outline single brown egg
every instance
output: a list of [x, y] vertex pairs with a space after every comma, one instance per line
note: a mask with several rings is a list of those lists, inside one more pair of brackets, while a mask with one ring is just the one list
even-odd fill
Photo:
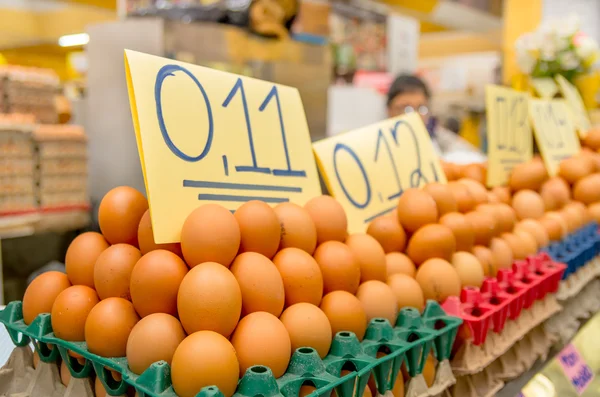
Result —
[[465, 184], [457, 182], [451, 182], [447, 185], [451, 190], [457, 203], [459, 212], [465, 213], [473, 210], [476, 205], [476, 201]]
[[51, 321], [54, 334], [58, 338], [69, 341], [84, 341], [85, 337], [84, 330], [87, 317], [92, 309], [99, 301], [96, 291], [89, 287], [81, 285], [76, 285], [63, 290], [56, 298], [52, 307]]
[[461, 281], [461, 287], [481, 287], [485, 276], [482, 264], [480, 262], [475, 255], [468, 252], [455, 252], [452, 257], [451, 263], [454, 267]]
[[182, 256], [181, 247], [179, 243], [156, 244], [154, 238], [151, 219], [149, 210], [147, 210], [142, 217], [139, 224], [137, 234], [140, 252], [144, 255], [154, 250], [160, 249], [169, 251], [179, 256]]
[[69, 370], [65, 362], [66, 361], [62, 361], [60, 367], [60, 376], [61, 382], [66, 388], [69, 384], [71, 379], [71, 375]]
[[205, 204], [190, 213], [183, 224], [181, 234], [181, 246], [183, 255], [188, 265], [193, 267], [205, 262], [217, 262], [228, 268], [236, 255], [240, 246], [241, 237], [240, 228], [236, 219], [230, 211], [221, 206], [214, 204]]
[[108, 248], [99, 256], [94, 269], [94, 285], [100, 299], [105, 299], [109, 297], [120, 297], [131, 301], [130, 288], [130, 281], [132, 271], [135, 265], [141, 257], [140, 251], [136, 248], [128, 244], [116, 244]]
[[546, 211], [553, 211], [561, 208], [569, 202], [571, 193], [569, 185], [560, 177], [551, 178], [543, 184], [540, 190], [540, 194], [544, 202]]
[[460, 176], [460, 172], [459, 168], [456, 164], [442, 161], [440, 161], [441, 166], [443, 171], [446, 176], [447, 181], [452, 181], [458, 179]]
[[179, 321], [174, 317], [170, 315], [162, 313], [154, 313], [140, 320], [132, 329], [127, 342], [126, 349], [126, 355], [129, 368], [135, 374], [142, 374], [152, 363], [163, 360], [171, 365], [173, 356], [178, 346], [186, 337], [185, 333]]
[[431, 224], [420, 229], [410, 238], [407, 250], [408, 255], [412, 260], [418, 266], [430, 258], [435, 258], [450, 259], [452, 254], [456, 251], [456, 240], [452, 231], [449, 227], [438, 224]]
[[404, 274], [413, 277], [416, 273], [416, 266], [408, 256], [402, 253], [396, 252], [391, 252], [386, 255], [386, 261], [387, 275], [388, 279], [391, 275], [398, 274]]
[[346, 240], [346, 244], [351, 250], [359, 264], [361, 277], [361, 282], [372, 280], [386, 281], [387, 274], [385, 252], [377, 240], [368, 234], [356, 233], [348, 236]]
[[599, 223], [600, 223], [600, 202], [596, 203], [594, 203], [588, 206], [589, 211], [593, 220]]
[[88, 315], [85, 325], [85, 340], [89, 351], [94, 354], [104, 357], [122, 357], [126, 355], [126, 349], [127, 341], [132, 329], [139, 320], [139, 318], [131, 302], [121, 298], [111, 297], [101, 301], [92, 308]]
[[[512, 266], [514, 258], [512, 249], [504, 239], [500, 238], [493, 238], [490, 243], [491, 261], [490, 263], [494, 271], [489, 274], [486, 271], [486, 276], [496, 276], [497, 270], [504, 269], [510, 269]], [[485, 273], [485, 267], [484, 270]]]
[[362, 341], [367, 327], [367, 316], [361, 302], [356, 296], [346, 291], [333, 291], [323, 297], [320, 308], [328, 318], [331, 326], [333, 336], [342, 331], [349, 331], [355, 334], [359, 341]]
[[570, 184], [574, 184], [581, 179], [591, 174], [594, 170], [594, 165], [584, 158], [580, 157], [571, 157], [562, 160], [559, 166], [558, 175]]
[[263, 255], [270, 259], [274, 256], [278, 249], [280, 243], [281, 231], [279, 220], [275, 212], [269, 205], [264, 202], [256, 200], [252, 200], [245, 203], [236, 210], [234, 215], [240, 227], [241, 239], [239, 252], [255, 252]]
[[520, 222], [516, 225], [515, 230], [523, 230], [531, 234], [536, 240], [538, 247], [546, 247], [549, 243], [549, 236], [546, 230], [538, 220], [527, 219]]
[[[100, 377], [96, 376], [94, 384], [94, 392], [96, 397], [103, 397], [107, 396], [107, 393], [101, 380]], [[120, 397], [129, 397], [125, 394], [121, 394], [123, 395], [117, 396]], [[129, 392], [132, 389], [128, 389]], [[137, 397], [139, 396], [134, 396]]]
[[566, 221], [562, 215], [561, 217], [561, 214], [557, 212], [550, 211], [545, 214], [545, 217], [554, 219], [560, 224], [561, 232], [561, 238], [565, 236], [569, 233], [568, 225]]
[[437, 258], [428, 260], [419, 267], [415, 278], [423, 291], [425, 299], [431, 299], [442, 302], [450, 296], [459, 296], [461, 289], [461, 281], [455, 269], [448, 261]]
[[501, 223], [501, 227], [504, 231], [508, 232], [512, 231], [517, 221], [517, 217], [516, 212], [511, 206], [507, 204], [502, 203], [497, 205], [498, 213], [501, 217], [502, 221]]
[[487, 175], [486, 174], [486, 167], [482, 164], [472, 163], [474, 164], [467, 164], [462, 170], [462, 175], [463, 179], [466, 179], [474, 181], [480, 184], [485, 184]]
[[423, 311], [425, 306], [425, 301], [423, 293], [420, 286], [416, 280], [411, 277], [404, 274], [395, 274], [388, 278], [387, 283], [394, 293], [396, 297], [399, 312], [404, 307], [410, 307], [418, 309], [419, 311]]
[[169, 251], [158, 249], [150, 252], [143, 256], [135, 265], [131, 273], [130, 282], [130, 293], [132, 302], [138, 314], [142, 317], [155, 313], [165, 313], [173, 316], [177, 316], [177, 296], [180, 285], [187, 273], [188, 269], [185, 263], [180, 257]]
[[579, 217], [581, 221], [581, 226], [582, 226], [592, 221], [591, 215], [586, 205], [580, 202], [574, 201], [570, 201], [565, 207], [565, 209], [569, 208], [568, 209], [573, 212], [572, 215], [573, 217], [576, 210], [579, 214]]
[[587, 205], [600, 201], [600, 173], [596, 173], [585, 177], [581, 179], [574, 185], [573, 190], [573, 199], [581, 202]]
[[446, 184], [436, 183], [429, 183], [423, 187], [423, 190], [429, 194], [434, 199], [436, 203], [439, 217], [447, 213], [454, 212], [458, 211], [458, 205], [454, 196], [450, 188]]
[[65, 266], [67, 275], [72, 285], [83, 285], [94, 288], [94, 267], [97, 260], [101, 253], [110, 246], [101, 234], [93, 232], [86, 232], [76, 237], [69, 246], [65, 259]]
[[[481, 265], [485, 276], [490, 277], [495, 277], [498, 269], [495, 262], [495, 257], [493, 253], [490, 248], [482, 246], [473, 246], [472, 251], [473, 255], [477, 258]], [[512, 267], [512, 251], [505, 242], [505, 247], [507, 247], [510, 252], [511, 262]], [[495, 240], [499, 240], [499, 238], [493, 238], [490, 244], [494, 244]]]
[[548, 174], [543, 162], [540, 160], [532, 160], [532, 161], [519, 164], [514, 167], [509, 177], [508, 184], [512, 191], [518, 191], [526, 189], [534, 190], [538, 190], [541, 186], [548, 178]]
[[[513, 253], [513, 258], [516, 260], [521, 260], [526, 258], [530, 253], [530, 248], [529, 243], [531, 243], [531, 240], [526, 241], [522, 241], [522, 236], [518, 236], [513, 233], [502, 233], [501, 238], [508, 244], [511, 249]], [[535, 244], [535, 241], [532, 236], [529, 236], [533, 241]]]
[[316, 389], [314, 386], [306, 384], [303, 384], [300, 388], [298, 397], [305, 397], [312, 393], [316, 391]]
[[405, 191], [400, 197], [397, 208], [398, 214], [398, 219], [404, 230], [413, 233], [423, 226], [437, 222], [438, 216], [437, 204], [431, 195], [422, 190], [413, 188]]
[[527, 253], [527, 256], [536, 254], [539, 248], [537, 242], [535, 238], [532, 234], [527, 231], [523, 229], [514, 230], [513, 234], [520, 240], [522, 246], [524, 246]]
[[215, 385], [225, 397], [230, 397], [235, 393], [240, 375], [240, 365], [234, 348], [230, 342], [220, 334], [210, 331], [199, 331], [188, 336], [180, 343], [173, 355], [171, 369], [171, 377], [174, 390], [180, 397], [195, 397], [203, 387]]
[[504, 186], [497, 186], [493, 188], [492, 188], [491, 192], [498, 198], [500, 202], [506, 204], [510, 204], [512, 199], [511, 195], [510, 190], [508, 187]]
[[[243, 318], [240, 322], [231, 338], [231, 342], [234, 348], [238, 358], [240, 367], [240, 374], [245, 374], [248, 368], [255, 365], [263, 365], [269, 367], [277, 379], [285, 373], [292, 353], [290, 336], [284, 324], [276, 317], [269, 313], [263, 312], [254, 312]], [[214, 367], [216, 372], [218, 367]]]
[[307, 210], [296, 204], [289, 202], [277, 204], [274, 210], [279, 220], [281, 228], [281, 237], [279, 250], [292, 247], [302, 249], [312, 256], [317, 244], [317, 232], [315, 224]]
[[483, 184], [471, 179], [463, 179], [458, 180], [458, 182], [464, 184], [475, 201], [476, 205], [487, 203], [488, 199], [487, 190]]
[[191, 269], [185, 276], [180, 285], [177, 298], [177, 306], [180, 321], [188, 334], [203, 330], [214, 331], [228, 337], [234, 330], [240, 317], [242, 305], [242, 295], [240, 287], [234, 275], [226, 268], [215, 262], [205, 262]]
[[321, 244], [328, 241], [338, 241], [342, 242], [346, 239], [347, 233], [347, 216], [341, 204], [331, 196], [322, 195], [311, 199], [304, 206], [310, 215], [316, 227], [317, 235], [317, 244]]
[[427, 359], [424, 365], [422, 374], [425, 380], [427, 387], [431, 388], [433, 385], [435, 381], [436, 367], [436, 361], [433, 355], [430, 354]]
[[592, 150], [596, 150], [600, 149], [600, 128], [595, 127], [590, 130], [587, 133], [584, 139], [583, 140], [583, 144], [584, 146], [592, 149]]
[[110, 244], [114, 244], [123, 243], [138, 246], [137, 236], [138, 228], [141, 218], [148, 209], [148, 202], [144, 195], [135, 189], [128, 186], [120, 186], [111, 190], [103, 197], [98, 210], [98, 222], [103, 235]]
[[525, 189], [519, 191], [513, 196], [512, 205], [519, 220], [526, 219], [539, 219], [544, 215], [545, 209], [544, 201], [540, 195], [532, 190]]
[[586, 147], [583, 147], [581, 152], [580, 153], [581, 156], [586, 158], [587, 159], [592, 163], [594, 167], [594, 171], [592, 172], [596, 172], [600, 171], [600, 156], [598, 153], [591, 149]]
[[541, 225], [545, 228], [548, 234], [550, 241], [558, 241], [562, 239], [564, 235], [563, 227], [561, 222], [555, 218], [551, 217], [544, 217], [539, 220]]
[[273, 259], [273, 261], [282, 278], [285, 292], [285, 307], [298, 303], [305, 302], [315, 305], [319, 305], [323, 294], [323, 277], [318, 264], [315, 259], [304, 250], [297, 248], [285, 248], [277, 253]]
[[318, 246], [314, 254], [314, 258], [320, 267], [323, 276], [324, 290], [324, 294], [338, 290], [343, 290], [354, 294], [357, 290], [360, 282], [360, 264], [350, 248], [346, 244], [336, 241], [329, 241]]
[[487, 246], [492, 238], [497, 234], [497, 225], [496, 218], [488, 213], [477, 211], [473, 211], [465, 214], [466, 219], [471, 225], [474, 232], [475, 240], [475, 244]]
[[386, 216], [381, 216], [373, 220], [369, 225], [366, 233], [375, 238], [379, 243], [386, 253], [393, 252], [400, 252], [404, 250], [406, 245], [407, 237], [397, 218], [390, 215], [384, 215]]
[[55, 271], [49, 271], [39, 275], [30, 283], [25, 292], [22, 303], [23, 313], [23, 320], [28, 326], [40, 313], [51, 313], [53, 305], [57, 296], [71, 285], [66, 274]]
[[464, 215], [460, 213], [449, 213], [440, 218], [439, 223], [451, 229], [456, 241], [456, 249], [462, 251], [469, 250], [473, 247], [475, 239], [475, 233], [470, 223]]
[[397, 314], [398, 314], [398, 306], [396, 296], [390, 287], [382, 281], [372, 280], [362, 283], [359, 287], [356, 296], [363, 306], [369, 322], [374, 318], [384, 318], [388, 320], [392, 326], [395, 326]]
[[277, 268], [270, 259], [263, 255], [255, 252], [247, 252], [237, 256], [231, 266], [231, 271], [237, 280], [242, 294], [242, 317], [253, 312], [262, 311], [267, 312], [279, 317], [283, 310], [285, 302], [285, 297], [284, 284], [281, 276]]
[[328, 318], [324, 312], [317, 306], [307, 303], [298, 303], [287, 308], [281, 315], [280, 320], [286, 328], [290, 336], [292, 351], [302, 347], [313, 347], [322, 359], [328, 354], [332, 341], [332, 329]]

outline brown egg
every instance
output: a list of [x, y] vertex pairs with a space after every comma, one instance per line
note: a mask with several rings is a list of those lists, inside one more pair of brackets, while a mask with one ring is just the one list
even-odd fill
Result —
[[[522, 236], [518, 236], [512, 233], [505, 233], [500, 236], [508, 244], [512, 251], [514, 260], [521, 260], [526, 258], [529, 253], [529, 247], [528, 243], [532, 242], [529, 239], [525, 242], [521, 240]], [[535, 242], [532, 236], [530, 236], [533, 241]]]
[[574, 216], [575, 211], [579, 214], [579, 218], [581, 222], [581, 226], [582, 226], [592, 221], [591, 215], [586, 205], [580, 202], [574, 201], [570, 201], [564, 208], [569, 210], [572, 214], [570, 215]]
[[467, 179], [470, 180], [475, 181], [480, 184], [485, 184], [487, 175], [486, 174], [486, 168], [481, 164], [477, 164], [469, 164], [464, 167], [462, 171], [462, 175], [463, 179]]
[[497, 234], [497, 225], [496, 218], [488, 213], [476, 211], [465, 214], [466, 220], [470, 223], [474, 233], [476, 245], [482, 245], [487, 246], [492, 238]]
[[[501, 238], [493, 238], [490, 243], [491, 261], [491, 265], [494, 271], [490, 276], [496, 276], [497, 270], [504, 269], [510, 269], [512, 266], [514, 258], [513, 256], [513, 252], [511, 248], [506, 241]], [[486, 276], [488, 275], [486, 272]], [[485, 267], [484, 270], [485, 273]]]
[[455, 164], [447, 162], [441, 161], [440, 162], [441, 166], [444, 173], [445, 174], [448, 181], [452, 181], [458, 179], [460, 176], [460, 172], [459, 167]]
[[564, 220], [567, 226], [569, 233], [573, 232], [580, 228], [583, 224], [583, 220], [581, 214], [577, 208], [567, 206], [558, 212]]
[[229, 338], [237, 324], [240, 317], [242, 305], [242, 294], [238, 283], [234, 275], [226, 268], [214, 262], [205, 262], [191, 269], [185, 276], [180, 285], [177, 298], [177, 306], [180, 321], [188, 334], [203, 330], [215, 331]]
[[435, 200], [439, 216], [442, 216], [447, 213], [454, 212], [458, 211], [458, 205], [454, 196], [450, 188], [446, 184], [436, 183], [430, 183], [423, 187], [424, 191], [431, 195], [431, 197]]
[[435, 359], [433, 355], [429, 355], [424, 365], [422, 373], [426, 383], [427, 387], [431, 388], [433, 385], [435, 381], [436, 367], [436, 363]]
[[502, 220], [500, 224], [502, 229], [508, 232], [512, 231], [517, 221], [517, 217], [516, 212], [511, 206], [507, 204], [502, 203], [497, 205], [498, 213]]
[[235, 393], [240, 375], [240, 365], [232, 344], [224, 337], [217, 333], [209, 331], [199, 331], [188, 336], [180, 343], [173, 355], [171, 369], [171, 377], [174, 389], [179, 397], [195, 397], [203, 387], [215, 385], [225, 397], [230, 397]]
[[363, 306], [369, 322], [374, 318], [384, 318], [388, 320], [392, 326], [395, 326], [397, 314], [398, 314], [398, 306], [396, 296], [390, 287], [382, 281], [372, 280], [361, 284], [358, 289], [356, 296]]
[[540, 160], [532, 160], [531, 162], [521, 163], [514, 167], [509, 177], [508, 184], [512, 191], [518, 191], [526, 189], [534, 190], [538, 190], [541, 186], [549, 177], [543, 162]]
[[402, 372], [399, 372], [393, 388], [391, 392], [394, 397], [405, 397], [405, 387]]
[[339, 202], [330, 196], [323, 195], [313, 198], [306, 203], [303, 207], [307, 210], [316, 226], [317, 236], [317, 245], [327, 241], [338, 241], [342, 242], [346, 239], [347, 233], [347, 217], [343, 208]]
[[531, 234], [536, 240], [538, 247], [546, 247], [549, 243], [549, 238], [548, 233], [538, 220], [527, 219], [520, 222], [516, 225], [515, 230], [523, 230]]
[[318, 264], [313, 257], [306, 252], [298, 248], [285, 248], [276, 254], [273, 261], [282, 278], [285, 292], [285, 307], [298, 303], [305, 302], [315, 305], [319, 305], [323, 294], [323, 278]]
[[40, 358], [38, 353], [37, 350], [34, 350], [32, 360], [32, 364], [34, 369], [37, 369], [38, 365], [40, 361]]
[[397, 208], [398, 214], [398, 219], [403, 228], [410, 233], [413, 233], [423, 226], [437, 222], [438, 216], [437, 204], [431, 195], [422, 190], [413, 188], [405, 191], [400, 197]]
[[63, 273], [55, 271], [49, 271], [39, 275], [30, 283], [25, 292], [22, 303], [23, 313], [23, 320], [28, 326], [40, 313], [51, 313], [53, 304], [59, 294], [71, 286], [67, 275]]
[[236, 219], [230, 211], [221, 206], [214, 204], [205, 204], [190, 213], [183, 224], [181, 234], [181, 247], [184, 258], [189, 266], [193, 267], [205, 262], [217, 262], [228, 268], [236, 255], [240, 246], [241, 237], [240, 228]]
[[348, 236], [346, 240], [346, 244], [351, 250], [358, 262], [360, 266], [361, 282], [372, 280], [386, 281], [387, 275], [385, 252], [377, 240], [368, 234], [356, 233]]
[[438, 258], [434, 258], [427, 261], [420, 266], [416, 275], [416, 280], [423, 291], [425, 299], [431, 299], [442, 302], [450, 296], [459, 296], [461, 289], [461, 281], [455, 269], [448, 261]]
[[560, 224], [561, 232], [561, 238], [567, 235], [569, 231], [568, 226], [565, 219], [564, 218], [560, 213], [550, 211], [552, 212], [546, 212], [545, 217], [554, 219]]
[[587, 205], [600, 201], [600, 173], [596, 173], [585, 177], [579, 180], [575, 185], [573, 189], [573, 199], [581, 202]]
[[367, 327], [367, 316], [361, 302], [352, 294], [346, 291], [334, 291], [324, 296], [320, 305], [320, 308], [328, 318], [331, 326], [333, 336], [339, 332], [344, 331], [349, 331], [355, 334], [359, 341], [362, 341]]
[[416, 266], [408, 256], [402, 253], [397, 252], [393, 252], [386, 255], [386, 261], [387, 275], [388, 279], [391, 275], [398, 274], [404, 274], [413, 277], [416, 273]]
[[596, 172], [600, 171], [600, 156], [598, 153], [591, 149], [586, 147], [582, 147], [580, 154], [582, 157], [586, 158], [589, 162], [593, 164], [594, 171], [592, 172]]
[[158, 249], [150, 252], [143, 256], [135, 265], [131, 273], [130, 284], [130, 293], [132, 302], [138, 314], [142, 317], [148, 316], [153, 313], [165, 313], [173, 316], [177, 316], [177, 294], [182, 281], [187, 273], [188, 269], [185, 263], [180, 257], [169, 251]]
[[256, 200], [252, 200], [245, 203], [236, 210], [234, 215], [239, 224], [241, 236], [239, 252], [255, 252], [263, 255], [270, 259], [274, 256], [278, 249], [280, 243], [281, 231], [279, 220], [275, 212], [269, 205], [264, 202]]
[[581, 179], [591, 174], [594, 170], [594, 165], [584, 158], [580, 157], [571, 157], [562, 160], [559, 166], [558, 175], [570, 184], [574, 184]]
[[437, 224], [428, 225], [418, 230], [411, 238], [408, 245], [407, 252], [408, 256], [412, 259], [414, 263], [418, 266], [430, 258], [435, 258], [450, 259], [456, 248], [456, 240], [450, 228], [446, 226]]
[[551, 178], [543, 184], [540, 190], [540, 194], [544, 202], [546, 211], [550, 211], [560, 209], [569, 202], [571, 193], [569, 185], [560, 177]]
[[231, 271], [237, 280], [242, 294], [242, 317], [253, 312], [262, 311], [267, 312], [279, 317], [283, 310], [285, 301], [285, 297], [284, 284], [281, 276], [277, 268], [270, 259], [258, 253], [252, 252], [248, 252], [238, 255], [231, 266]]
[[142, 217], [138, 226], [137, 235], [140, 251], [144, 255], [154, 250], [160, 249], [170, 251], [178, 256], [182, 256], [181, 247], [179, 243], [156, 244], [154, 238], [150, 214], [149, 210], [147, 210]]
[[598, 203], [594, 203], [590, 205], [589, 206], [588, 208], [591, 215], [594, 221], [600, 223], [600, 202]]
[[561, 222], [555, 218], [551, 217], [544, 217], [539, 220], [541, 225], [545, 228], [548, 234], [550, 241], [557, 241], [563, 238], [564, 234], [563, 227]]
[[513, 196], [512, 205], [519, 220], [526, 219], [539, 219], [544, 215], [545, 209], [545, 205], [541, 196], [537, 193], [531, 190], [524, 189], [519, 191]]
[[536, 240], [534, 236], [530, 233], [523, 229], [514, 230], [513, 234], [521, 241], [521, 245], [525, 247], [527, 254], [527, 256], [536, 254], [539, 248]]
[[332, 328], [328, 318], [324, 312], [317, 306], [307, 303], [298, 303], [287, 308], [281, 315], [280, 320], [286, 328], [289, 334], [293, 351], [301, 347], [313, 347], [322, 359], [328, 354], [332, 341]]
[[337, 290], [343, 290], [354, 294], [357, 290], [360, 282], [360, 265], [351, 250], [346, 244], [336, 241], [329, 241], [318, 246], [314, 254], [314, 258], [319, 265], [323, 276], [324, 290], [324, 294]]
[[468, 188], [465, 184], [457, 182], [451, 182], [447, 185], [451, 190], [457, 203], [459, 212], [465, 213], [473, 210], [476, 205], [475, 199], [470, 192]]
[[109, 297], [120, 297], [131, 301], [130, 290], [130, 279], [133, 268], [141, 256], [140, 250], [128, 244], [117, 244], [108, 248], [99, 256], [94, 269], [94, 285], [100, 299], [105, 299]]
[[60, 367], [60, 375], [61, 383], [66, 387], [68, 386], [71, 379], [71, 375], [69, 370], [65, 362], [66, 361], [62, 361]]
[[406, 245], [407, 237], [405, 232], [400, 225], [397, 218], [390, 215], [384, 215], [386, 216], [381, 216], [373, 220], [370, 224], [367, 230], [367, 234], [368, 234], [377, 240], [386, 253], [393, 252], [400, 252], [404, 250]]
[[272, 371], [274, 376], [277, 378], [282, 376], [286, 370], [292, 353], [290, 336], [284, 324], [276, 317], [269, 313], [263, 312], [254, 312], [243, 318], [230, 339], [237, 355], [240, 367], [240, 374], [244, 374], [248, 368], [254, 365], [261, 365], [268, 366]]
[[482, 264], [480, 262], [475, 255], [468, 252], [455, 252], [452, 257], [451, 263], [454, 267], [461, 281], [461, 287], [481, 287], [485, 276]]
[[126, 356], [128, 361], [129, 369], [136, 374], [140, 374], [146, 370], [152, 363], [162, 360], [166, 361], [170, 366], [175, 351], [179, 345], [185, 338], [185, 333], [179, 321], [174, 317], [170, 315], [162, 313], [154, 313], [140, 320], [133, 328], [129, 336], [126, 347]]
[[424, 310], [425, 304], [424, 296], [420, 286], [416, 280], [411, 277], [404, 274], [395, 274], [388, 278], [387, 283], [394, 293], [395, 294], [399, 312], [402, 308], [409, 307], [415, 308], [420, 311]]
[[138, 229], [141, 218], [148, 209], [148, 202], [142, 193], [133, 188], [126, 186], [120, 186], [111, 190], [103, 197], [98, 210], [98, 222], [103, 235], [110, 244], [126, 243], [138, 247], [137, 235]]
[[52, 307], [51, 321], [53, 331], [57, 338], [69, 341], [84, 341], [85, 337], [84, 333], [85, 323], [88, 315], [91, 310], [99, 301], [96, 291], [89, 287], [81, 285], [76, 285], [63, 290], [56, 298]]
[[121, 298], [112, 297], [103, 300], [94, 306], [88, 315], [85, 325], [85, 340], [89, 351], [94, 354], [104, 357], [122, 357], [126, 355], [126, 350], [127, 340], [134, 326], [140, 320], [131, 302]]
[[497, 186], [491, 189], [492, 193], [498, 198], [500, 202], [506, 204], [510, 204], [511, 202], [511, 195], [510, 190], [508, 187], [502, 186]]
[[[472, 251], [473, 255], [477, 258], [481, 265], [485, 276], [490, 277], [495, 277], [498, 269], [496, 265], [496, 259], [495, 255], [490, 248], [482, 246], [473, 246]], [[512, 251], [508, 245], [503, 241], [505, 249], [507, 247], [510, 254], [511, 262], [512, 267]], [[498, 238], [493, 238], [491, 242], [491, 246], [495, 244], [496, 240], [502, 240]]]
[[314, 386], [310, 385], [302, 385], [300, 388], [298, 397], [305, 397], [312, 393], [316, 391], [316, 389]]
[[296, 204], [289, 202], [277, 204], [274, 210], [279, 220], [281, 228], [281, 237], [279, 250], [292, 247], [301, 249], [312, 255], [316, 247], [317, 241], [317, 232], [315, 224], [307, 210]]
[[483, 184], [471, 179], [466, 179], [462, 178], [457, 182], [464, 184], [475, 201], [476, 205], [487, 203], [488, 199], [487, 190]]
[[65, 261], [66, 272], [70, 282], [74, 285], [83, 285], [94, 288], [94, 267], [97, 260], [101, 253], [109, 247], [109, 245], [101, 234], [93, 232], [87, 232], [76, 237], [69, 246], [66, 254]]
[[595, 127], [594, 129], [594, 127], [588, 131], [584, 139], [583, 140], [583, 145], [594, 150], [596, 150], [600, 149], [600, 128]]
[[464, 215], [460, 213], [449, 213], [440, 218], [439, 223], [451, 229], [456, 241], [456, 249], [462, 251], [471, 249], [474, 244], [475, 238], [475, 233], [470, 223]]

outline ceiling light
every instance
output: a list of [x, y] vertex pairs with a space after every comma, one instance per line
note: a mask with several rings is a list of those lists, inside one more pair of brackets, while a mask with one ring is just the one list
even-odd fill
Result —
[[81, 46], [87, 44], [89, 41], [89, 35], [86, 33], [80, 33], [76, 34], [64, 35], [59, 38], [58, 43], [61, 47]]

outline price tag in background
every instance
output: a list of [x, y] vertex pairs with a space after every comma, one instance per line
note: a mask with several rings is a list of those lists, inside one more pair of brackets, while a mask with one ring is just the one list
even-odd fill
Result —
[[136, 52], [125, 50], [125, 61], [131, 108], [153, 224], [154, 237], [157, 243], [180, 242], [181, 227], [189, 213], [203, 203], [218, 203], [233, 211], [248, 200], [258, 199], [274, 205], [281, 202], [290, 201], [302, 204], [321, 193], [319, 181], [303, 106], [297, 89]]
[[571, 114], [566, 101], [557, 99], [551, 100], [529, 99], [529, 113], [532, 123], [537, 144], [540, 150], [550, 177], [557, 174], [559, 165], [562, 160], [578, 153], [580, 149], [579, 139], [577, 137]]
[[391, 212], [397, 205], [398, 199], [404, 190], [413, 187], [421, 187], [427, 183], [437, 181], [446, 183], [446, 179], [434, 150], [428, 133], [419, 115], [415, 113], [391, 119], [316, 142], [313, 146], [319, 167], [329, 191], [344, 207], [348, 216], [350, 232], [364, 232], [370, 221], [379, 216]]
[[576, 87], [559, 74], [556, 79], [560, 87], [560, 90], [564, 97], [566, 99], [573, 114], [575, 125], [581, 138], [585, 138], [588, 132], [592, 127], [589, 115], [579, 92]]
[[488, 138], [488, 161], [487, 186], [492, 187], [506, 184], [511, 171], [518, 164], [529, 161], [533, 156], [533, 138], [529, 122], [528, 107], [528, 95], [508, 88], [492, 85], [487, 85], [486, 91], [487, 132]]
[[572, 344], [569, 344], [563, 348], [556, 358], [564, 372], [567, 376], [573, 386], [576, 390], [578, 395], [581, 395], [591, 383], [594, 377], [594, 373], [584, 361], [576, 347]]

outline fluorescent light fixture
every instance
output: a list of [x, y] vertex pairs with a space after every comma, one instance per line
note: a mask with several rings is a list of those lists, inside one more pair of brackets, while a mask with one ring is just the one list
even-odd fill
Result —
[[59, 46], [64, 47], [79, 46], [87, 44], [89, 41], [89, 35], [86, 33], [80, 33], [76, 34], [65, 35], [61, 36], [58, 41]]

